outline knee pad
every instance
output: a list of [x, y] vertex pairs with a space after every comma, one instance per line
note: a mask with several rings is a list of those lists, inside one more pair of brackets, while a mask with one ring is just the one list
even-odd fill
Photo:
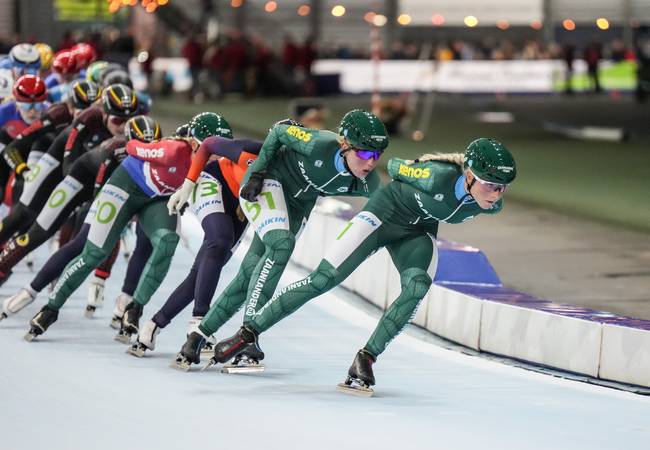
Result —
[[426, 271], [418, 268], [409, 268], [401, 273], [400, 277], [402, 292], [405, 293], [409, 293], [409, 297], [420, 299], [424, 297], [430, 288], [432, 281]]
[[265, 234], [262, 240], [266, 247], [272, 251], [274, 255], [274, 258], [280, 262], [287, 263], [295, 245], [295, 237], [289, 230], [272, 230]]
[[337, 285], [337, 280], [339, 273], [337, 269], [333, 267], [330, 263], [324, 260], [319, 265], [315, 271], [311, 274], [311, 283], [314, 288], [320, 292], [328, 291]]
[[174, 253], [179, 240], [178, 234], [173, 231], [166, 229], [160, 229], [155, 231], [151, 239], [152, 246], [156, 252], [165, 256], [172, 256]]

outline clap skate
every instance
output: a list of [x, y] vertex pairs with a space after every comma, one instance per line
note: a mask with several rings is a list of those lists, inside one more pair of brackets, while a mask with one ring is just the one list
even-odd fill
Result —
[[152, 320], [148, 320], [142, 327], [138, 335], [138, 338], [134, 344], [127, 349], [127, 353], [140, 358], [144, 356], [147, 350], [153, 351], [155, 348], [155, 340], [160, 331], [158, 325]]
[[199, 331], [194, 331], [188, 335], [186, 343], [182, 346], [181, 350], [170, 364], [172, 368], [186, 372], [190, 370], [191, 364], [196, 364], [200, 363], [200, 356], [202, 347], [205, 345], [206, 339]]
[[265, 366], [259, 363], [265, 356], [258, 343], [258, 336], [255, 331], [243, 325], [235, 335], [216, 344], [215, 348], [214, 355], [204, 367], [203, 371], [217, 363], [224, 363], [232, 359], [231, 363], [225, 364], [221, 370], [222, 373], [255, 373], [265, 371]]
[[36, 337], [41, 335], [58, 319], [58, 311], [50, 308], [47, 304], [31, 319], [30, 324], [30, 329], [24, 337], [25, 340], [29, 342], [33, 341]]
[[364, 397], [370, 397], [374, 394], [374, 390], [370, 386], [375, 385], [375, 380], [372, 369], [372, 365], [377, 359], [363, 348], [357, 354], [348, 372], [348, 376], [344, 382], [338, 384], [336, 389], [341, 392]]

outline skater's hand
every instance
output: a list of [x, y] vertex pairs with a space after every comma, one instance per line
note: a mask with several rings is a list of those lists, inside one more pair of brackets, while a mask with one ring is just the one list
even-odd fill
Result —
[[262, 172], [255, 172], [251, 174], [251, 175], [247, 183], [241, 188], [240, 193], [240, 197], [250, 202], [256, 202], [258, 196], [261, 192], [263, 187], [263, 183], [265, 174]]
[[30, 171], [30, 169], [27, 164], [23, 163], [21, 163], [21, 164], [17, 166], [15, 170], [16, 174], [17, 174], [24, 178], [28, 176]]
[[185, 207], [188, 200], [192, 192], [195, 187], [195, 182], [188, 179], [185, 179], [182, 186], [173, 194], [170, 197], [167, 204], [169, 215], [172, 215], [184, 212]]

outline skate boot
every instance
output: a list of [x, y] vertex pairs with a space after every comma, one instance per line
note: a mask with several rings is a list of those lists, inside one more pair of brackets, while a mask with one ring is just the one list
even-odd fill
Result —
[[37, 294], [29, 285], [23, 288], [22, 288], [14, 295], [4, 300], [2, 307], [2, 311], [0, 314], [0, 320], [1, 320], [20, 311], [25, 307], [33, 302]]
[[58, 310], [53, 309], [46, 305], [30, 320], [30, 329], [24, 337], [26, 341], [30, 342], [38, 336], [43, 334], [58, 318]]
[[375, 379], [373, 374], [372, 365], [377, 359], [365, 349], [361, 349], [357, 354], [351, 366], [348, 371], [348, 375], [345, 382], [337, 385], [337, 390], [359, 396], [369, 397], [373, 395], [374, 391], [369, 387], [375, 385]]
[[128, 304], [132, 302], [133, 298], [129, 295], [124, 293], [120, 293], [115, 301], [115, 305], [113, 311], [113, 316], [110, 323], [110, 327], [117, 330], [121, 329], [122, 317], [124, 316], [124, 312]]
[[124, 314], [122, 318], [121, 327], [114, 339], [129, 345], [132, 335], [138, 333], [139, 325], [139, 320], [143, 312], [143, 306], [134, 301], [127, 305]]
[[[216, 339], [213, 334], [206, 338], [206, 342], [204, 346], [203, 346], [201, 350], [201, 354], [212, 354], [214, 350], [214, 347], [216, 343]], [[204, 316], [194, 316], [190, 319], [187, 334], [186, 336], [189, 337], [190, 334], [195, 331], [199, 331], [198, 328]]]
[[202, 347], [205, 345], [206, 337], [199, 331], [195, 331], [190, 333], [185, 344], [184, 344], [174, 360], [170, 365], [170, 367], [187, 372], [190, 368], [192, 364], [196, 364], [200, 363], [200, 356]]
[[242, 326], [235, 335], [216, 344], [214, 354], [204, 369], [206, 369], [212, 365], [218, 363], [224, 363], [232, 359], [232, 363], [224, 365], [221, 371], [224, 373], [252, 373], [264, 371], [265, 366], [259, 363], [265, 356], [258, 343], [258, 333], [252, 329], [246, 326]]
[[137, 341], [127, 350], [127, 353], [137, 357], [143, 357], [147, 349], [148, 350], [153, 351], [155, 348], [155, 340], [160, 331], [160, 327], [152, 320], [148, 320], [141, 328], [139, 332]]
[[95, 275], [89, 285], [88, 293], [87, 304], [84, 314], [85, 318], [92, 319], [97, 308], [102, 306], [104, 301], [104, 289], [105, 279], [96, 276]]

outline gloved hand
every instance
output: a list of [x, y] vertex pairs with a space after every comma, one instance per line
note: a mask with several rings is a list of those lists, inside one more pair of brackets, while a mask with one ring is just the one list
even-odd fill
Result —
[[250, 202], [256, 202], [258, 196], [261, 192], [263, 187], [263, 183], [265, 174], [264, 172], [253, 172], [250, 177], [246, 184], [241, 188], [239, 196]]
[[183, 212], [186, 204], [195, 186], [195, 182], [188, 179], [185, 179], [182, 186], [173, 194], [170, 197], [167, 204], [169, 215], [178, 214]]

